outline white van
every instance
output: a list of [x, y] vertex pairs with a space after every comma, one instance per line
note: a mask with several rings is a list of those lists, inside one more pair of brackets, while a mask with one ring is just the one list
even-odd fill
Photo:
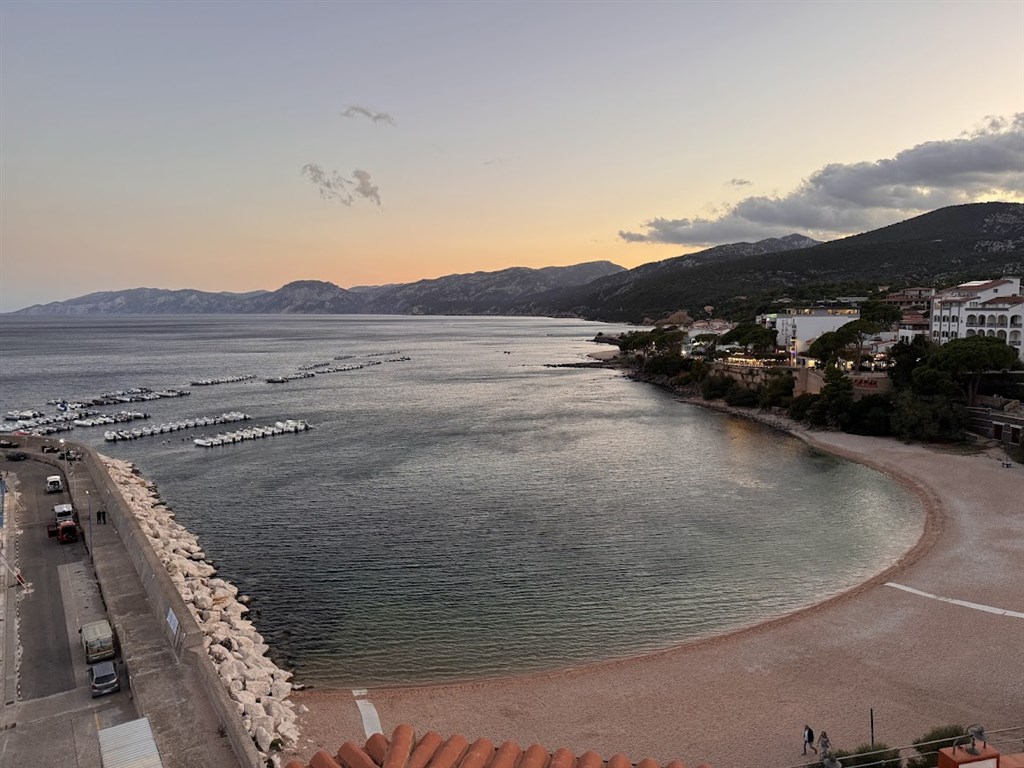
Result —
[[63, 485], [61, 476], [56, 475], [46, 477], [45, 489], [47, 493], [58, 493], [63, 491]]
[[74, 520], [76, 517], [72, 504], [66, 503], [53, 506], [53, 511], [56, 524], [67, 520]]
[[95, 662], [115, 657], [115, 642], [113, 633], [109, 623], [106, 619], [86, 624], [80, 629], [82, 643], [87, 663], [91, 664]]

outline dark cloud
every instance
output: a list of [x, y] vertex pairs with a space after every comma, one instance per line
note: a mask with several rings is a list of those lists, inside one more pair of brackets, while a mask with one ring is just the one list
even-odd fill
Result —
[[736, 187], [751, 186], [752, 182], [746, 179], [738, 178], [734, 178], [725, 183], [727, 184]]
[[1015, 198], [1024, 194], [1024, 112], [1011, 118], [987, 117], [981, 127], [950, 140], [925, 142], [883, 160], [850, 164], [830, 164], [813, 173], [796, 190], [784, 196], [750, 196], [714, 218], [654, 219], [646, 223], [644, 233], [619, 232], [624, 241], [703, 245], [784, 235], [796, 230], [824, 239], [870, 230], [941, 207], [996, 198]]
[[395, 125], [395, 121], [390, 114], [374, 112], [360, 105], [351, 105], [339, 114], [346, 118], [366, 117], [374, 123], [382, 123]]
[[370, 174], [363, 170], [357, 169], [353, 171], [354, 180], [344, 177], [336, 171], [326, 172], [316, 164], [305, 164], [301, 170], [302, 175], [318, 187], [321, 198], [330, 201], [336, 201], [346, 206], [351, 207], [355, 199], [353, 194], [372, 200], [380, 207], [381, 203], [378, 186], [372, 183]]

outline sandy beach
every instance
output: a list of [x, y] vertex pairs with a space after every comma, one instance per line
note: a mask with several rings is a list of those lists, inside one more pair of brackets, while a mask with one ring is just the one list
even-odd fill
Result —
[[[663, 764], [677, 758], [692, 766], [705, 761], [718, 768], [800, 765], [802, 725], [827, 730], [835, 747], [849, 749], [869, 740], [869, 712], [873, 707], [876, 739], [892, 746], [906, 745], [935, 725], [981, 723], [990, 731], [1024, 724], [1024, 475], [1021, 466], [1004, 467], [996, 451], [968, 454], [953, 449], [904, 444], [896, 440], [793, 429], [813, 446], [877, 468], [916, 490], [928, 517], [920, 540], [897, 564], [851, 591], [791, 615], [736, 632], [651, 655], [551, 673], [444, 686], [370, 690], [364, 697], [374, 705], [386, 734], [400, 723], [469, 737], [568, 748], [578, 754], [590, 748], [607, 757], [621, 751], [635, 762], [648, 756]], [[291, 695], [299, 707], [302, 736], [294, 756], [307, 758], [320, 747], [333, 753], [344, 740], [364, 741], [367, 735], [351, 690], [309, 689]]]

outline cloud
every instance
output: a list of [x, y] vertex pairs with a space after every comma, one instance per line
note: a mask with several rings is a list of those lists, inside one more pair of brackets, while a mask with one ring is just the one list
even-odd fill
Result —
[[745, 239], [760, 239], [801, 231], [822, 240], [870, 230], [941, 207], [994, 199], [1016, 199], [1024, 197], [1024, 112], [1010, 118], [987, 117], [981, 126], [952, 139], [926, 142], [900, 152], [891, 158], [848, 164], [829, 164], [814, 172], [793, 191], [783, 196], [753, 196], [743, 199], [718, 216], [673, 219], [655, 218], [646, 222], [643, 233], [623, 231], [618, 234], [623, 241], [709, 245]]
[[321, 198], [325, 200], [335, 200], [347, 206], [352, 206], [353, 198], [347, 187], [353, 183], [340, 175], [337, 171], [333, 171], [329, 174], [325, 173], [318, 165], [310, 163], [303, 166], [301, 170], [302, 174], [319, 188]]
[[354, 189], [355, 193], [361, 196], [375, 201], [379, 207], [381, 204], [378, 187], [371, 183], [371, 178], [369, 173], [363, 170], [357, 169], [353, 171], [353, 175], [357, 180], [357, 184]]
[[746, 179], [738, 178], [734, 178], [725, 183], [735, 187], [749, 186], [753, 183]]
[[353, 194], [372, 200], [380, 207], [381, 203], [378, 186], [372, 183], [371, 176], [366, 170], [355, 169], [352, 174], [355, 180], [344, 177], [336, 171], [326, 172], [318, 165], [310, 163], [303, 166], [300, 173], [318, 187], [321, 198], [325, 200], [338, 202], [350, 208], [355, 200]]
[[339, 114], [346, 118], [355, 118], [360, 116], [368, 118], [374, 123], [382, 123], [395, 125], [395, 121], [391, 115], [383, 112], [380, 113], [374, 112], [360, 105], [351, 105]]

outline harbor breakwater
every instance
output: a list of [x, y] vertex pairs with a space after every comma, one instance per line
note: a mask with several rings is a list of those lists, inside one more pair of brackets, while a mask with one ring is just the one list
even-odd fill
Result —
[[201, 643], [235, 706], [244, 726], [264, 756], [277, 747], [293, 745], [299, 739], [294, 708], [287, 698], [291, 690], [291, 672], [282, 669], [266, 656], [269, 647], [251, 622], [244, 617], [249, 610], [239, 598], [238, 590], [233, 584], [216, 577], [216, 569], [208, 562], [196, 536], [175, 521], [173, 514], [159, 498], [154, 483], [141, 477], [130, 462], [102, 457], [107, 471], [120, 492], [203, 635]]
[[[83, 452], [82, 463], [100, 495], [91, 504], [102, 503], [144, 586], [152, 613], [157, 617], [177, 660], [192, 667], [241, 766], [256, 768], [278, 763], [276, 751], [295, 744], [299, 735], [295, 707], [289, 700], [292, 673], [277, 666], [266, 654], [269, 648], [246, 615], [248, 611], [235, 586], [216, 576], [216, 569], [208, 562], [196, 536], [175, 521], [174, 514], [161, 500], [154, 483], [142, 477], [132, 463], [107, 457], [86, 446], [75, 446]], [[140, 714], [145, 714], [145, 695], [135, 692]], [[97, 575], [102, 593], [104, 567], [97, 561]], [[121, 635], [119, 617], [111, 615], [112, 624]], [[76, 496], [73, 501], [81, 508], [86, 500]], [[130, 663], [131, 650], [126, 648], [126, 660]], [[56, 460], [43, 460], [62, 467]]]

